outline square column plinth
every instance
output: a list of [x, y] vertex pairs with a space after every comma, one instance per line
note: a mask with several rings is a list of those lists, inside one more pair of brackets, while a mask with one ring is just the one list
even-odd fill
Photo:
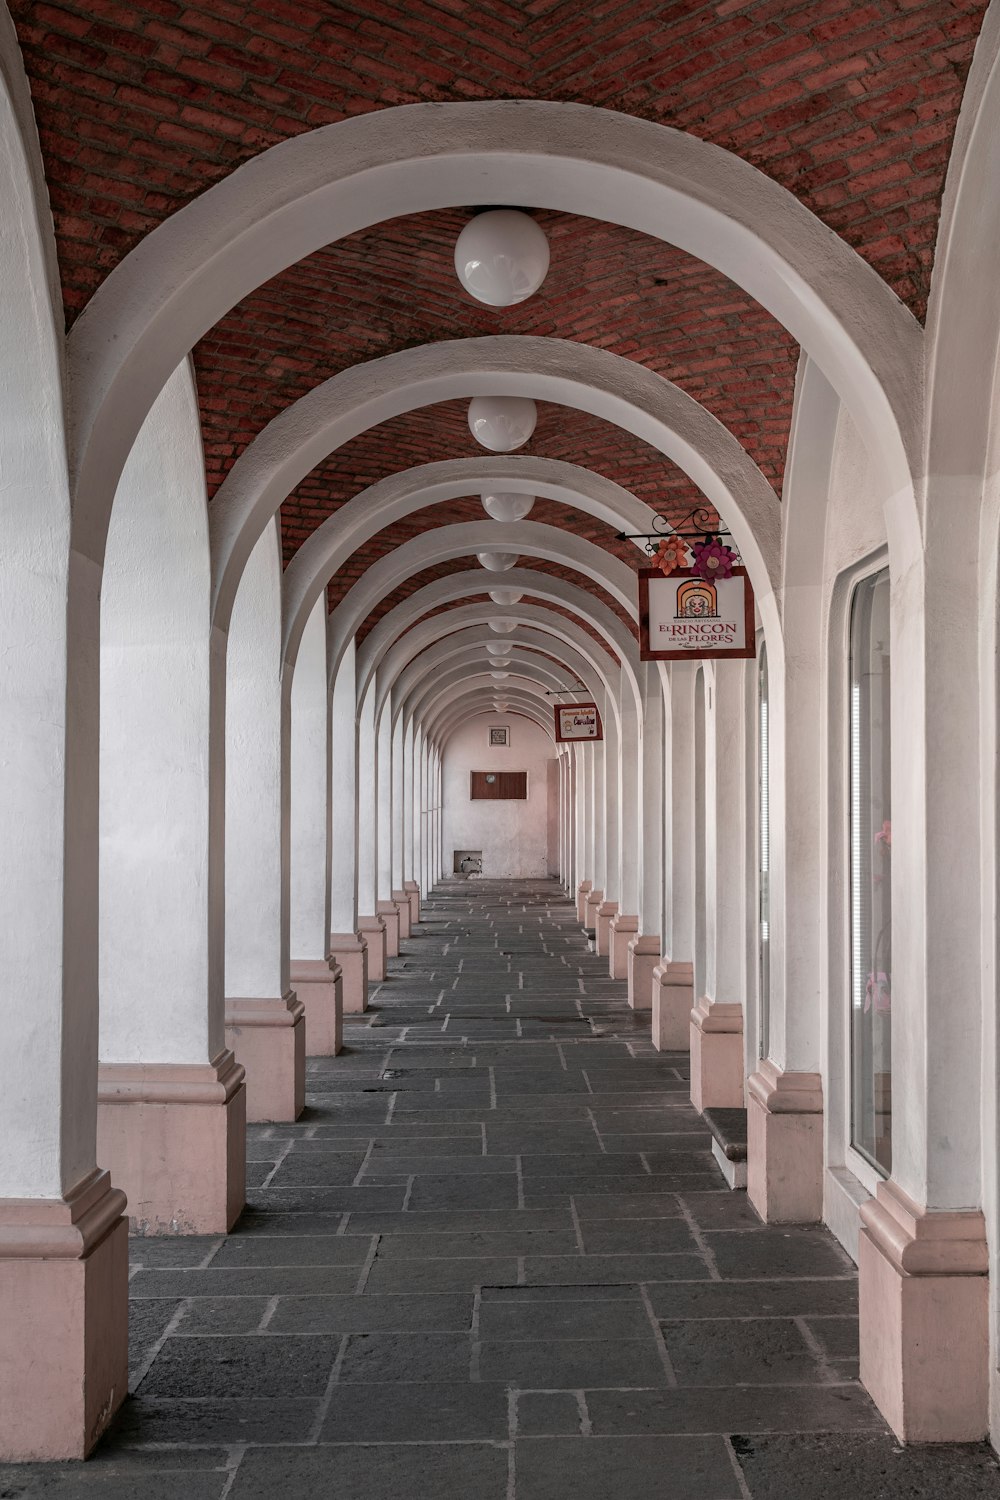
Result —
[[421, 894], [419, 885], [416, 881], [406, 880], [403, 885], [410, 905], [411, 927], [419, 924], [421, 917]]
[[124, 1216], [125, 1194], [112, 1186], [108, 1172], [97, 1168], [63, 1199], [0, 1199], [0, 1462], [83, 1459], [92, 1450], [128, 1393], [128, 1227]]
[[588, 936], [594, 935], [596, 944], [596, 932], [599, 909], [603, 902], [604, 895], [603, 890], [592, 887], [587, 894], [585, 905], [584, 927]]
[[609, 978], [624, 981], [628, 976], [628, 946], [632, 939], [638, 933], [638, 916], [633, 914], [623, 914], [619, 912], [611, 920], [609, 926]]
[[579, 884], [576, 891], [576, 909], [578, 921], [581, 927], [586, 927], [586, 907], [587, 899], [593, 883], [589, 880], [582, 880]]
[[693, 1005], [693, 963], [663, 959], [653, 970], [651, 985], [652, 1007], [652, 1039], [654, 1047], [661, 1051], [688, 1051], [690, 1047], [691, 1016]]
[[98, 1075], [97, 1155], [128, 1196], [130, 1224], [139, 1234], [221, 1234], [231, 1229], [245, 1206], [246, 1095], [244, 1070], [228, 1049], [206, 1064], [100, 1064]]
[[290, 966], [290, 976], [296, 992], [305, 1009], [306, 1044], [308, 1056], [337, 1056], [342, 1046], [343, 1012], [343, 990], [340, 966], [332, 959], [293, 959]]
[[226, 1041], [246, 1072], [246, 1101], [247, 1121], [255, 1122], [295, 1121], [305, 1108], [306, 1027], [304, 1006], [293, 991], [278, 999], [226, 998]]
[[[331, 933], [330, 942], [331, 956], [341, 968], [343, 1011], [345, 1015], [363, 1013], [367, 1010], [369, 973], [369, 949], [365, 936], [360, 931], [352, 933]], [[384, 935], [384, 926], [380, 924], [380, 929]]]
[[715, 1001], [703, 996], [690, 1014], [691, 1101], [699, 1112], [707, 1108], [742, 1108], [744, 1103], [743, 1019], [741, 1004]]
[[748, 1197], [761, 1217], [768, 1223], [820, 1221], [823, 1208], [823, 1116], [822, 1083], [819, 1073], [783, 1072], [768, 1058], [747, 1081], [748, 1133]]
[[399, 920], [399, 936], [401, 940], [408, 939], [412, 934], [411, 908], [408, 893], [403, 888], [392, 892], [392, 899], [397, 911]]
[[983, 1440], [988, 1434], [989, 1355], [988, 1254], [983, 1215], [977, 1211], [930, 1211], [920, 1207], [891, 1181], [878, 1184], [876, 1197], [862, 1206], [859, 1248], [860, 1377], [899, 1439], [905, 1442], [970, 1442]]
[[387, 971], [387, 934], [385, 921], [381, 915], [359, 915], [358, 920], [359, 935], [367, 945], [367, 977], [369, 983], [378, 983], [385, 979]]
[[628, 1003], [634, 1010], [650, 1010], [652, 1005], [652, 976], [660, 957], [660, 935], [642, 934], [632, 938], [628, 945], [627, 973], [628, 985]]
[[618, 903], [614, 901], [602, 901], [596, 911], [596, 953], [600, 956], [608, 957], [610, 948], [611, 922], [618, 909]]
[[376, 912], [382, 919], [385, 925], [386, 943], [386, 953], [388, 958], [398, 957], [400, 952], [400, 929], [399, 910], [395, 902], [391, 900], [379, 900], [376, 904]]

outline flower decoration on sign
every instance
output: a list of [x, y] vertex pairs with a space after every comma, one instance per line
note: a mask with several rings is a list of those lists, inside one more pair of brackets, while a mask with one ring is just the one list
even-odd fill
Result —
[[678, 536], [670, 536], [660, 543], [652, 558], [652, 562], [666, 576], [681, 568], [686, 568], [689, 564], [689, 550], [687, 542]]
[[887, 849], [891, 850], [892, 838], [891, 820], [884, 820], [880, 830], [875, 836], [875, 845], [881, 844]]
[[869, 972], [867, 979], [864, 1007], [866, 1013], [873, 1008], [877, 1012], [883, 1012], [891, 1010], [891, 994], [890, 981], [886, 972], [881, 970]]
[[693, 567], [695, 572], [706, 580], [728, 579], [732, 576], [733, 568], [738, 560], [737, 554], [731, 549], [723, 544], [718, 537], [710, 537], [693, 547]]

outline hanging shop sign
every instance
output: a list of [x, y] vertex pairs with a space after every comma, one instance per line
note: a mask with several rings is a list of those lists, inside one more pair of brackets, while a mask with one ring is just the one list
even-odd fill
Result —
[[678, 568], [665, 575], [660, 566], [639, 571], [640, 659], [654, 661], [752, 659], [756, 653], [753, 591], [744, 567], [732, 565], [723, 576], [707, 577], [696, 567]]
[[593, 703], [555, 704], [555, 719], [556, 741], [562, 742], [603, 741], [603, 726], [597, 706]]

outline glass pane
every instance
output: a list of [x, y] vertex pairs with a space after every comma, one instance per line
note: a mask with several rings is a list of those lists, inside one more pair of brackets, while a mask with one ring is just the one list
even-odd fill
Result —
[[770, 982], [769, 957], [770, 893], [769, 766], [769, 713], [767, 647], [763, 642], [760, 649], [758, 679], [758, 805], [759, 967], [758, 1037], [760, 1058], [766, 1057], [768, 1050]]
[[891, 1171], [891, 850], [889, 578], [886, 570], [861, 583], [854, 594], [851, 623], [850, 796], [852, 1130], [852, 1145], [886, 1175]]

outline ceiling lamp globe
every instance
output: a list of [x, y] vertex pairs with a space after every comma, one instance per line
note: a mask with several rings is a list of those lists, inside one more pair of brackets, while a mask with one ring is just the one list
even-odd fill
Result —
[[502, 522], [514, 522], [524, 519], [530, 513], [535, 501], [534, 496], [502, 492], [481, 495], [483, 507], [493, 519]]
[[472, 398], [468, 412], [468, 421], [471, 432], [481, 446], [493, 452], [511, 452], [523, 446], [533, 434], [537, 418], [537, 411], [534, 401], [529, 398], [510, 396], [486, 396]]
[[488, 597], [495, 603], [504, 607], [509, 607], [515, 604], [521, 600], [523, 596], [522, 592], [512, 589], [497, 589], [495, 590], [490, 590]]
[[478, 553], [477, 557], [483, 568], [493, 572], [507, 571], [513, 568], [519, 560], [519, 555], [515, 553], [486, 551]]
[[517, 627], [517, 620], [498, 619], [489, 621], [489, 628], [496, 633], [501, 634], [511, 634]]
[[493, 670], [490, 675], [495, 680], [506, 679], [510, 674], [505, 670]]
[[547, 238], [535, 220], [521, 211], [510, 209], [496, 209], [475, 215], [459, 234], [454, 254], [456, 272], [463, 287], [474, 299], [489, 306], [502, 307], [516, 305], [533, 295], [541, 286], [549, 269], [550, 253]]

